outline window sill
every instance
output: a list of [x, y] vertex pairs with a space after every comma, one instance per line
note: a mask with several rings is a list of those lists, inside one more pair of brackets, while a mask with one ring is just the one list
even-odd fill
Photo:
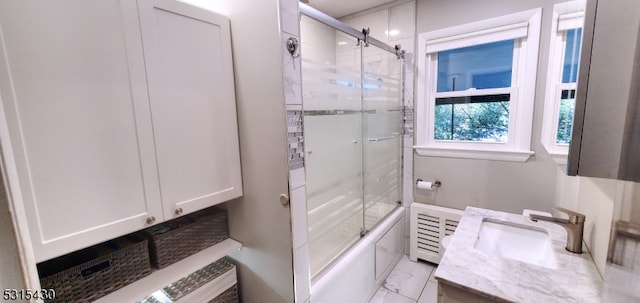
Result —
[[512, 162], [525, 162], [535, 153], [532, 151], [510, 151], [488, 150], [466, 149], [439, 148], [435, 147], [418, 146], [412, 147], [416, 150], [417, 154], [421, 156], [452, 158], [473, 159]]
[[568, 154], [564, 153], [550, 153], [551, 156], [554, 161], [560, 166], [567, 166], [568, 160]]
[[568, 145], [555, 145], [546, 141], [542, 141], [542, 145], [551, 157], [556, 164], [561, 167], [566, 167], [568, 162]]

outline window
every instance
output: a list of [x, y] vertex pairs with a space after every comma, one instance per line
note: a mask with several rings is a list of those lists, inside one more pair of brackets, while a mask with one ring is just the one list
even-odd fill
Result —
[[570, 143], [572, 126], [575, 106], [575, 95], [577, 87], [577, 76], [582, 33], [582, 28], [577, 28], [568, 30], [563, 33], [564, 43], [561, 68], [562, 73], [558, 91], [560, 95], [553, 98], [560, 100], [558, 111], [558, 120], [555, 143], [566, 145]]
[[560, 165], [565, 165], [572, 131], [578, 75], [578, 70], [582, 37], [582, 26], [584, 15], [584, 1], [573, 1], [554, 5], [554, 11], [550, 47], [549, 64], [545, 100], [545, 109], [543, 121], [542, 144]]
[[[435, 98], [434, 133], [434, 140], [507, 142], [509, 114], [510, 89], [512, 80], [513, 53], [515, 39], [437, 52], [437, 74]], [[479, 95], [470, 95], [471, 91], [486, 90], [487, 94]]]
[[419, 47], [416, 138], [416, 150], [420, 155], [431, 156], [514, 161], [526, 161], [533, 153], [530, 149], [531, 133], [540, 26], [541, 8], [422, 34], [419, 37]]

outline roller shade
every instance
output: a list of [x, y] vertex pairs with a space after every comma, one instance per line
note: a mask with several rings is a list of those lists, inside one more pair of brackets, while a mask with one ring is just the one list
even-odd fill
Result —
[[528, 28], [529, 22], [521, 22], [513, 24], [491, 28], [485, 30], [440, 38], [431, 39], [426, 41], [426, 53], [434, 53], [446, 50], [459, 48], [488, 43], [500, 41], [509, 40], [527, 37], [528, 33]]
[[558, 31], [564, 31], [577, 28], [582, 28], [584, 21], [584, 11], [580, 11], [582, 12], [577, 12], [573, 13], [563, 14], [558, 17]]

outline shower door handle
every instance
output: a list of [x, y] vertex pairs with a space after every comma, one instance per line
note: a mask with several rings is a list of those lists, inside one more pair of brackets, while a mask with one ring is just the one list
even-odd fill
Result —
[[368, 138], [368, 141], [375, 142], [380, 141], [384, 141], [392, 139], [397, 137], [401, 134], [397, 132], [393, 132], [391, 136], [382, 137], [378, 138]]

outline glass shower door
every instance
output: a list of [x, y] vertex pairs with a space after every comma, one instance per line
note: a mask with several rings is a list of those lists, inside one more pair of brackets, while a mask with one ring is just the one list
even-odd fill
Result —
[[310, 257], [311, 277], [315, 275], [359, 239], [363, 227], [362, 130], [361, 48], [355, 38], [346, 35], [308, 17], [302, 15], [301, 26], [302, 50], [302, 74], [306, 180], [308, 223], [308, 236]]
[[363, 48], [363, 133], [364, 141], [363, 145], [364, 203], [364, 228], [368, 231], [394, 209], [401, 200], [402, 142], [402, 86], [403, 62], [393, 54], [372, 45]]

